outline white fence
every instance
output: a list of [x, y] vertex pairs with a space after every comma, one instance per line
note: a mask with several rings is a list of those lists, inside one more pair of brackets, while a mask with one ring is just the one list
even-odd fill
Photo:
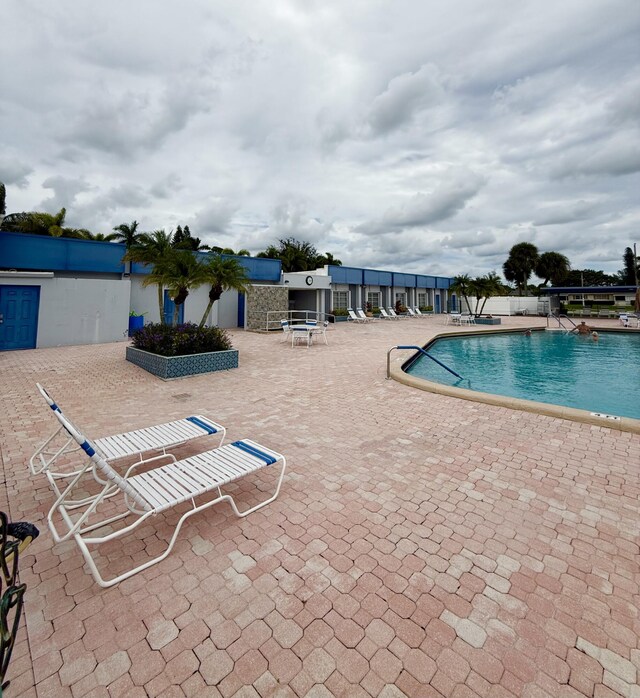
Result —
[[[529, 297], [499, 296], [488, 299], [482, 311], [483, 315], [547, 315], [549, 311], [549, 298]], [[468, 297], [470, 308], [467, 309], [464, 298], [460, 298], [460, 305], [463, 312], [475, 313], [476, 301], [475, 297]], [[482, 308], [483, 300], [481, 300], [478, 309]]]

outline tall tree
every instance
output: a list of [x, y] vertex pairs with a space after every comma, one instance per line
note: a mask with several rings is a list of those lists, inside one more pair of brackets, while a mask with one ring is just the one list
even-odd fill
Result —
[[503, 272], [505, 277], [508, 281], [515, 282], [520, 296], [526, 290], [529, 279], [536, 266], [538, 258], [538, 250], [536, 246], [530, 243], [523, 242], [515, 245], [511, 248], [508, 258], [503, 265]]
[[535, 268], [535, 274], [542, 279], [544, 287], [551, 280], [553, 286], [561, 285], [567, 277], [570, 270], [570, 264], [567, 257], [558, 252], [550, 251], [541, 254], [538, 258]]
[[593, 286], [612, 286], [617, 285], [621, 282], [618, 276], [607, 274], [601, 270], [585, 269], [576, 269], [570, 271], [563, 283], [570, 287]]
[[224, 291], [233, 289], [241, 293], [245, 293], [249, 284], [249, 279], [246, 270], [238, 260], [229, 258], [223, 259], [219, 254], [212, 254], [204, 265], [205, 268], [204, 273], [206, 283], [210, 284], [209, 297], [209, 301], [201, 320], [199, 326], [203, 327], [214, 303], [219, 299]]
[[0, 217], [4, 216], [6, 212], [6, 189], [4, 183], [0, 182]]
[[201, 239], [196, 237], [192, 237], [190, 231], [189, 226], [185, 225], [183, 230], [179, 225], [177, 228], [173, 240], [173, 247], [180, 249], [185, 249], [193, 251], [204, 251], [209, 249], [208, 245], [202, 244]]
[[619, 271], [620, 283], [623, 285], [636, 285], [640, 276], [640, 257], [635, 257], [634, 252], [631, 247], [626, 247], [623, 257], [624, 268]]
[[[124, 257], [124, 261], [141, 263], [145, 265], [155, 265], [160, 263], [162, 259], [168, 255], [172, 249], [172, 233], [167, 233], [163, 230], [157, 230], [152, 233], [144, 233], [139, 236], [136, 243], [132, 247], [128, 249]], [[161, 274], [153, 275], [153, 281], [146, 284], [153, 283], [157, 285], [158, 302], [160, 323], [164, 324], [164, 280]]]
[[141, 234], [137, 232], [139, 223], [134, 219], [130, 224], [122, 223], [113, 228], [115, 237], [113, 239], [119, 242], [124, 243], [127, 250], [128, 250], [133, 246], [137, 244]]

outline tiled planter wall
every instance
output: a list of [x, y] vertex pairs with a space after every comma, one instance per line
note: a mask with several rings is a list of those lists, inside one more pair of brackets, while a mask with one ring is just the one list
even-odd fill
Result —
[[170, 357], [161, 356], [128, 346], [126, 350], [126, 359], [151, 373], [165, 380], [169, 379], [210, 372], [225, 370], [238, 367], [238, 351], [233, 349], [229, 350], [182, 356]]

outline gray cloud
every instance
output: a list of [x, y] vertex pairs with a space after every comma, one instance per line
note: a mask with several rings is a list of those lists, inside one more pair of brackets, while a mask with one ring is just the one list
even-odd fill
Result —
[[471, 172], [465, 172], [448, 176], [429, 194], [417, 193], [403, 204], [391, 207], [384, 212], [381, 218], [362, 224], [355, 229], [364, 234], [381, 234], [393, 232], [406, 228], [426, 226], [439, 222], [453, 216], [463, 208], [467, 203], [479, 190], [484, 182], [483, 178]]
[[44, 11], [36, 0], [24, 0], [7, 6], [0, 59], [12, 68], [0, 74], [0, 179], [6, 183], [8, 211], [67, 207], [69, 224], [105, 233], [122, 221], [137, 219], [143, 231], [188, 224], [204, 241], [259, 251], [282, 236], [304, 239], [350, 264], [428, 273], [481, 273], [500, 268], [512, 245], [523, 240], [568, 254], [573, 265], [619, 270], [623, 251], [640, 226], [640, 51], [640, 5], [624, 0], [574, 0], [515, 3], [487, 0], [479, 13], [477, 0], [453, 0], [445, 4], [397, 0], [392, 14], [384, 4], [339, 2], [267, 3], [137, 0], [134, 12], [125, 0], [102, 4], [57, 0]]
[[33, 172], [33, 168], [15, 159], [7, 158], [2, 158], [0, 161], [0, 179], [6, 186], [13, 185], [22, 189], [27, 187], [29, 177]]

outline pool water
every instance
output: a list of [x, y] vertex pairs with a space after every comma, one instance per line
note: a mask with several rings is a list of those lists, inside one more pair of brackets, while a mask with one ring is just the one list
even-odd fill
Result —
[[463, 379], [458, 379], [426, 357], [420, 356], [406, 371], [412, 375], [448, 385], [484, 392], [554, 404], [595, 412], [640, 419], [640, 334], [600, 333], [597, 343], [589, 336], [568, 335], [560, 332], [534, 332], [529, 336], [519, 333], [466, 336], [439, 339], [427, 348], [428, 352], [461, 375]]

